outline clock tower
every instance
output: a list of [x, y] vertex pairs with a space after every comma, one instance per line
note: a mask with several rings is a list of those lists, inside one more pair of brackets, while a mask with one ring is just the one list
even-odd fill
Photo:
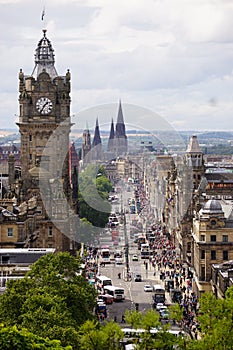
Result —
[[[65, 76], [59, 76], [55, 67], [54, 51], [50, 41], [46, 35], [46, 30], [43, 30], [43, 37], [39, 42], [35, 54], [35, 65], [31, 75], [24, 75], [21, 68], [19, 74], [19, 118], [18, 125], [21, 137], [21, 173], [20, 190], [18, 198], [18, 204], [25, 203], [31, 215], [26, 217], [23, 233], [27, 238], [25, 242], [26, 246], [44, 248], [54, 248], [58, 251], [72, 250], [73, 235], [70, 226], [70, 210], [69, 203], [71, 196], [69, 173], [69, 137], [71, 125], [70, 114], [70, 73], [68, 69]], [[31, 226], [26, 222], [33, 214], [35, 218]], [[33, 209], [28, 205], [32, 200], [37, 203]]]
[[[50, 41], [46, 35], [46, 30], [43, 30], [43, 37], [39, 42], [35, 54], [35, 65], [31, 75], [25, 75], [21, 69], [19, 73], [19, 122], [17, 123], [21, 136], [21, 167], [23, 196], [27, 198], [28, 188], [30, 184], [28, 181], [30, 172], [41, 160], [46, 145], [49, 139], [53, 135], [56, 139], [56, 146], [48, 158], [46, 169], [49, 173], [52, 169], [53, 174], [59, 173], [61, 163], [58, 161], [64, 158], [64, 149], [68, 152], [69, 144], [69, 136], [71, 124], [70, 119], [70, 73], [68, 69], [65, 76], [59, 76], [54, 65], [55, 61], [54, 56], [54, 51]], [[63, 178], [67, 177], [69, 167], [63, 165]]]

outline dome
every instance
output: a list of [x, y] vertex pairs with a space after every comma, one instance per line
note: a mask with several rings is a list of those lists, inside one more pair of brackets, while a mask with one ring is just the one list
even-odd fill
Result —
[[212, 198], [213, 199], [208, 200], [205, 204], [202, 213], [205, 214], [223, 214], [223, 210], [220, 201]]

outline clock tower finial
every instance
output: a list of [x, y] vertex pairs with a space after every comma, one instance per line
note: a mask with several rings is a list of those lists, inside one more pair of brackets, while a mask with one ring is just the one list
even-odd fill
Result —
[[37, 79], [40, 73], [45, 69], [45, 71], [49, 74], [51, 79], [53, 80], [54, 78], [58, 76], [58, 74], [54, 65], [55, 63], [55, 59], [54, 50], [50, 41], [46, 36], [47, 30], [43, 28], [43, 38], [40, 40], [36, 49], [35, 58], [35, 66], [33, 70], [32, 75], [35, 79]]

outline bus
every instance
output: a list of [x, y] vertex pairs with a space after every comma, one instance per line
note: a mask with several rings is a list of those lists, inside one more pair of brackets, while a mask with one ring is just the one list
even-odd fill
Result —
[[138, 250], [141, 250], [141, 244], [145, 244], [146, 242], [146, 237], [142, 235], [141, 235], [139, 236], [138, 237], [137, 242], [138, 246]]
[[120, 287], [114, 286], [106, 286], [102, 289], [104, 289], [104, 293], [107, 294], [112, 295], [114, 299], [114, 301], [120, 301], [125, 299], [124, 290], [125, 289]]
[[106, 286], [112, 286], [112, 282], [111, 278], [107, 277], [103, 275], [98, 275], [97, 277], [96, 275], [97, 281], [97, 286], [99, 289], [103, 289]]
[[165, 289], [162, 285], [158, 284], [157, 284], [153, 286], [154, 296], [153, 295], [154, 304], [154, 308], [157, 304], [158, 303], [164, 303], [165, 301]]
[[145, 243], [143, 244], [141, 244], [141, 258], [144, 259], [149, 259], [150, 252], [149, 249], [150, 249], [149, 244]]
[[175, 337], [182, 337], [182, 339], [185, 335], [184, 331], [180, 330], [171, 330], [173, 329], [164, 330], [161, 328], [151, 328], [150, 331], [148, 331], [144, 329], [138, 328], [140, 329], [128, 328], [122, 328], [121, 330], [123, 331], [125, 340], [128, 339], [132, 340], [139, 339], [143, 333], [150, 332], [153, 338], [156, 338], [159, 334], [161, 335], [165, 333], [169, 333]]
[[102, 246], [101, 249], [100, 253], [101, 259], [101, 263], [106, 264], [106, 263], [110, 263], [110, 250], [109, 246], [105, 245], [107, 246]]

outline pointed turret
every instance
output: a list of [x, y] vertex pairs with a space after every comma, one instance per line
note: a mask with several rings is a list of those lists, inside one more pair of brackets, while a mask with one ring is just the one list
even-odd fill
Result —
[[193, 135], [190, 139], [190, 140], [187, 150], [188, 153], [201, 153], [201, 152], [198, 140], [196, 135]]
[[89, 130], [88, 125], [86, 125], [86, 128], [83, 133], [82, 138], [82, 160], [83, 164], [88, 164], [90, 162], [91, 140], [91, 136]]
[[189, 145], [188, 145], [185, 157], [186, 159], [186, 163], [188, 167], [192, 168], [193, 176], [193, 187], [194, 189], [198, 188], [199, 184], [200, 184], [201, 178], [204, 174], [205, 171], [203, 154], [200, 148], [198, 140], [196, 135], [193, 135], [190, 139]]
[[94, 136], [92, 144], [92, 160], [101, 160], [102, 158], [102, 145], [99, 128], [98, 117], [96, 119], [96, 124], [95, 129]]
[[115, 149], [114, 144], [115, 133], [114, 129], [114, 125], [113, 118], [111, 124], [109, 139], [108, 142], [108, 146], [107, 148], [108, 152], [114, 152]]
[[125, 131], [125, 126], [124, 121], [122, 108], [121, 101], [119, 101], [119, 106], [117, 119], [115, 135], [115, 143], [116, 151], [118, 156], [123, 155], [127, 153], [128, 147], [127, 137]]

